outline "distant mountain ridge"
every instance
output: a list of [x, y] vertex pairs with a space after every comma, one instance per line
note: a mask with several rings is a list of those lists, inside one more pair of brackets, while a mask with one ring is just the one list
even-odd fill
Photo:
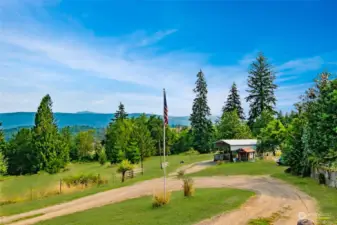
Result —
[[[63, 113], [59, 112], [53, 113], [58, 126], [62, 128], [66, 126], [87, 126], [91, 127], [98, 128], [106, 127], [111, 120], [115, 114], [110, 114], [98, 113], [83, 111], [85, 112], [71, 113]], [[16, 112], [12, 113], [0, 113], [0, 122], [2, 122], [3, 129], [10, 129], [20, 127], [29, 127], [34, 125], [35, 112]], [[188, 126], [190, 125], [189, 116], [175, 117], [177, 116], [169, 116], [169, 122], [170, 126], [175, 126], [179, 125]], [[143, 113], [130, 113], [128, 117], [138, 117]], [[154, 114], [146, 114], [148, 117]], [[214, 121], [215, 117], [211, 119]]]

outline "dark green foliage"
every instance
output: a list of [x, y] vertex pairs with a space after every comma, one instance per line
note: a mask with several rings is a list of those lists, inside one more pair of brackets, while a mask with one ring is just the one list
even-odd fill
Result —
[[163, 136], [163, 121], [159, 116], [151, 115], [148, 121], [148, 128], [151, 134], [151, 136], [153, 140], [154, 147], [156, 151], [155, 150], [155, 155], [162, 155]]
[[252, 135], [250, 130], [246, 123], [239, 118], [238, 114], [235, 109], [234, 111], [224, 112], [222, 116], [218, 122], [217, 123], [217, 139], [247, 139], [252, 138]]
[[128, 160], [133, 164], [135, 164], [139, 163], [140, 159], [140, 152], [138, 146], [136, 138], [135, 140], [135, 135], [133, 135], [130, 140], [129, 144], [126, 150], [125, 157]]
[[36, 155], [36, 159], [38, 162], [37, 166], [37, 170], [44, 170], [50, 173], [56, 173], [67, 164], [69, 157], [69, 148], [63, 143], [61, 139], [53, 116], [52, 107], [52, 101], [49, 95], [46, 95], [42, 100], [35, 116], [35, 125], [32, 131], [32, 146], [33, 150]]
[[193, 90], [196, 96], [193, 102], [192, 113], [190, 117], [192, 133], [193, 133], [193, 147], [201, 153], [205, 153], [210, 151], [211, 147], [211, 143], [213, 135], [213, 131], [212, 122], [208, 118], [211, 114], [210, 109], [207, 103], [207, 86], [205, 78], [203, 73], [200, 69], [200, 71], [197, 75], [196, 88]]
[[235, 83], [233, 83], [232, 88], [231, 86], [230, 92], [227, 98], [226, 104], [223, 108], [223, 113], [226, 112], [236, 111], [240, 119], [244, 120], [245, 118], [243, 109], [241, 105], [241, 102], [237, 87]]
[[277, 120], [271, 120], [273, 121], [269, 122], [267, 126], [261, 130], [261, 132], [258, 138], [259, 138], [259, 142], [257, 146], [257, 150], [260, 152], [272, 151], [275, 156], [275, 151], [283, 144], [284, 140], [286, 137], [286, 130], [281, 121]]
[[7, 148], [7, 143], [5, 141], [5, 137], [2, 129], [2, 125], [0, 121], [0, 175], [2, 174], [6, 174], [7, 172], [7, 159], [5, 159], [4, 153], [6, 152]]
[[76, 146], [73, 148], [73, 152], [72, 154], [74, 158], [71, 159], [73, 160], [86, 161], [90, 161], [94, 159], [96, 155], [95, 148], [95, 142], [93, 134], [94, 134], [94, 131], [91, 130], [87, 131], [79, 132], [76, 136], [74, 145]]
[[18, 175], [30, 173], [36, 173], [38, 170], [38, 159], [36, 154], [33, 150], [32, 145], [32, 134], [30, 129], [22, 128], [10, 141], [7, 150], [5, 154], [8, 161], [8, 174], [13, 175]]
[[125, 119], [129, 116], [128, 115], [125, 111], [125, 108], [123, 104], [122, 103], [121, 101], [118, 108], [118, 109], [114, 115], [113, 121], [116, 121], [120, 119], [121, 120]]
[[261, 115], [263, 111], [266, 111], [274, 113], [274, 109], [276, 102], [276, 100], [274, 92], [277, 87], [274, 83], [275, 77], [274, 73], [271, 66], [267, 60], [261, 52], [257, 57], [255, 62], [252, 63], [249, 71], [248, 84], [249, 89], [247, 90], [249, 94], [246, 98], [247, 102], [249, 102], [250, 106], [249, 117], [249, 123], [251, 127], [257, 118]]
[[171, 148], [171, 153], [173, 154], [177, 154], [188, 151], [193, 145], [193, 141], [192, 130], [188, 128], [183, 128], [180, 132], [178, 138], [174, 143]]
[[255, 120], [255, 121], [252, 126], [252, 132], [255, 137], [259, 136], [261, 132], [261, 130], [267, 126], [270, 122], [274, 120], [274, 118], [271, 112], [267, 111], [263, 111]]
[[325, 185], [326, 183], [325, 175], [321, 173], [320, 173], [318, 177], [319, 183], [320, 184], [321, 184]]

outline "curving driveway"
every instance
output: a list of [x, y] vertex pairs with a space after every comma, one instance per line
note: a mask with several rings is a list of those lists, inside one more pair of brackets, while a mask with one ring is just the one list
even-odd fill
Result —
[[[286, 208], [288, 209], [283, 215], [283, 217], [276, 222], [275, 225], [296, 225], [298, 218], [298, 213], [303, 212], [308, 215], [311, 220], [316, 221], [315, 213], [316, 209], [315, 201], [309, 196], [290, 185], [286, 183], [268, 176], [228, 176], [224, 177], [199, 177], [194, 179], [197, 188], [222, 187], [227, 187], [252, 190], [258, 194], [246, 202], [241, 208], [198, 223], [198, 225], [206, 225], [210, 224], [217, 225], [245, 225], [252, 218], [272, 216], [271, 214]], [[27, 225], [36, 223], [40, 221], [89, 209], [94, 207], [98, 207], [132, 198], [135, 198], [146, 195], [150, 195], [157, 190], [162, 190], [163, 182], [163, 178], [159, 178], [142, 182], [132, 185], [95, 194], [65, 203], [36, 210], [29, 212], [2, 218], [2, 223], [8, 223], [22, 218], [23, 220], [11, 223], [13, 225]], [[167, 188], [170, 190], [179, 190], [182, 186], [182, 181], [174, 179], [173, 173], [167, 181]], [[211, 165], [211, 162], [201, 162], [189, 167], [184, 168], [187, 173], [195, 172], [203, 169]], [[38, 214], [44, 214], [27, 220], [23, 218]]]

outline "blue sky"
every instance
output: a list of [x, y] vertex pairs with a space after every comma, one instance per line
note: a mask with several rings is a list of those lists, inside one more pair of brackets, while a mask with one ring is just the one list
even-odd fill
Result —
[[66, 1], [20, 0], [0, 0], [0, 112], [27, 111], [35, 111], [42, 97], [49, 92], [54, 102], [54, 111], [65, 112], [89, 111], [110, 113], [115, 111], [120, 101], [124, 103], [128, 112], [162, 113], [162, 88], [166, 88], [170, 116], [190, 115], [194, 95], [192, 91], [197, 73], [202, 68], [207, 80], [209, 89], [208, 101], [213, 115], [219, 115], [231, 84], [235, 81], [239, 88], [245, 110], [249, 109], [245, 100], [249, 65], [259, 51], [263, 51], [269, 59], [277, 73], [277, 109], [289, 111], [302, 93], [312, 85], [312, 81], [318, 73], [327, 70], [336, 75], [337, 69], [337, 18], [335, 14], [337, 1], [157, 1], [108, 1], [72, 0]]

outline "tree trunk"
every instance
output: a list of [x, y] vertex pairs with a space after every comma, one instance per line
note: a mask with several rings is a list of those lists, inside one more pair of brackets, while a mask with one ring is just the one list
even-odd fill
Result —
[[125, 175], [126, 171], [124, 172], [122, 172], [122, 181], [123, 183], [125, 179]]
[[143, 156], [141, 156], [141, 173], [143, 176]]

